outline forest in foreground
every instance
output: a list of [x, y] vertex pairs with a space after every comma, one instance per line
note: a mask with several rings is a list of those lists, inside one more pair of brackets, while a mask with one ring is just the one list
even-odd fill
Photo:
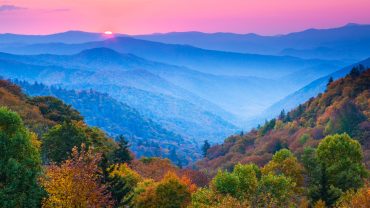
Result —
[[227, 138], [223, 144], [210, 147], [207, 142], [203, 147], [203, 159], [187, 167], [172, 164], [169, 160], [153, 157], [136, 158], [130, 150], [130, 145], [124, 137], [111, 138], [103, 131], [98, 128], [87, 125], [79, 112], [56, 98], [48, 96], [31, 97], [24, 94], [19, 86], [5, 80], [0, 81], [0, 163], [0, 207], [135, 207], [152, 208], [200, 207], [370, 207], [368, 178], [369, 174], [370, 96], [370, 70], [362, 67], [354, 68], [346, 77], [335, 81], [329, 80], [326, 92], [313, 98], [289, 112], [282, 112], [279, 117], [271, 120], [248, 133], [243, 133]]

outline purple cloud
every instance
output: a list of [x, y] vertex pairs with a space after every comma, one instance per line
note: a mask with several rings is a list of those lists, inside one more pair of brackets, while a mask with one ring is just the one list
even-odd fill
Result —
[[21, 7], [20, 7], [13, 5], [0, 5], [0, 12], [8, 11], [21, 10], [25, 9], [27, 8]]

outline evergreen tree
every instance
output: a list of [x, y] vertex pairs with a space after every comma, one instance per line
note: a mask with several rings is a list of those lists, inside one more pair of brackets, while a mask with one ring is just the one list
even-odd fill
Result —
[[286, 114], [284, 109], [283, 109], [280, 114], [278, 118], [279, 120], [284, 121], [285, 121]]
[[208, 150], [211, 146], [208, 141], [209, 140], [205, 140], [203, 146], [202, 147], [203, 157], [206, 157], [207, 155]]
[[326, 92], [328, 88], [333, 81], [333, 77], [330, 77], [327, 84], [327, 87]]
[[114, 161], [117, 163], [130, 163], [132, 159], [131, 153], [130, 153], [129, 149], [129, 145], [128, 141], [124, 138], [125, 137], [121, 135], [117, 138], [118, 142], [118, 149], [115, 150], [114, 155]]
[[328, 81], [327, 87], [328, 86], [333, 82], [333, 77], [330, 77]]
[[361, 73], [358, 67], [353, 67], [350, 72], [349, 75], [351, 78], [355, 78], [359, 76]]
[[286, 117], [284, 121], [285, 122], [291, 122], [292, 120], [290, 116], [290, 113], [288, 113], [287, 112]]
[[118, 176], [114, 176], [108, 180], [108, 189], [110, 192], [112, 197], [115, 201], [115, 207], [122, 207], [130, 205], [132, 203], [133, 193], [132, 191], [133, 189], [129, 187], [129, 186], [125, 180], [122, 180], [122, 178]]
[[39, 207], [40, 205], [42, 194], [42, 189], [37, 185], [37, 180], [41, 172], [41, 161], [38, 147], [39, 143], [35, 135], [31, 133], [25, 128], [19, 115], [5, 108], [0, 108], [0, 207]]
[[134, 171], [125, 163], [123, 164], [118, 164], [114, 165], [107, 169], [108, 175], [106, 184], [108, 187], [109, 192], [110, 190], [111, 195], [115, 202], [115, 207], [123, 207], [130, 206], [132, 202], [133, 194], [133, 189], [141, 179], [140, 175]]

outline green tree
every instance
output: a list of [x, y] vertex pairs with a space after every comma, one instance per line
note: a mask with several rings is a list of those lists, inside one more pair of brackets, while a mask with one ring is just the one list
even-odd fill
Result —
[[121, 164], [117, 164], [112, 166], [108, 169], [109, 175], [107, 179], [106, 184], [115, 202], [115, 207], [123, 207], [131, 205], [134, 194], [134, 189], [137, 185], [142, 179], [140, 175], [133, 170], [125, 163]]
[[302, 156], [302, 160], [306, 170], [308, 181], [308, 195], [313, 203], [319, 200], [323, 200], [327, 206], [332, 206], [341, 195], [345, 192], [352, 189], [356, 190], [362, 186], [364, 182], [364, 178], [368, 175], [366, 169], [363, 163], [363, 156], [360, 144], [355, 140], [351, 139], [348, 134], [337, 134], [333, 135], [330, 135], [324, 138], [320, 143], [317, 150], [310, 148], [305, 150]]
[[276, 119], [273, 119], [269, 121], [265, 121], [265, 124], [260, 128], [258, 132], [259, 134], [259, 135], [263, 136], [273, 129], [274, 129], [276, 121]]
[[84, 131], [82, 127], [75, 122], [64, 122], [60, 126], [59, 124], [50, 129], [43, 137], [42, 151], [47, 160], [59, 163], [68, 158], [71, 152], [73, 147], [77, 146], [78, 148], [83, 143], [88, 144], [87, 140], [88, 140], [87, 136]]
[[212, 183], [212, 184], [218, 193], [223, 194], [229, 194], [234, 197], [237, 196], [238, 192], [239, 182], [240, 184], [239, 178], [235, 175], [226, 171], [219, 170], [216, 176], [213, 178]]
[[38, 143], [36, 136], [28, 131], [24, 126], [22, 121], [19, 115], [5, 108], [1, 107], [0, 110], [0, 207], [36, 207], [40, 206], [42, 194], [42, 190], [37, 183], [37, 179], [41, 172], [41, 161], [39, 151], [37, 147]]
[[113, 154], [116, 149], [118, 145], [101, 130], [95, 127], [90, 127], [81, 121], [66, 121], [51, 128], [47, 133], [43, 135], [43, 139], [42, 152], [47, 162], [53, 161], [59, 163], [68, 158], [73, 147], [75, 146], [80, 147], [83, 142], [88, 147], [92, 146], [95, 153], [102, 153], [104, 158], [108, 160], [108, 162], [112, 162]]
[[234, 197], [243, 201], [245, 199], [249, 200], [254, 197], [258, 184], [258, 180], [261, 174], [259, 168], [254, 164], [249, 164], [243, 165], [238, 163], [234, 168], [233, 172], [230, 173], [225, 171], [219, 171], [212, 181], [212, 186], [215, 191], [220, 194], [228, 194]]
[[303, 145], [311, 138], [309, 134], [306, 133], [302, 135], [299, 139], [299, 143], [302, 145]]
[[238, 177], [239, 181], [238, 186], [238, 198], [242, 199], [246, 199], [250, 200], [253, 196], [254, 198], [255, 191], [258, 185], [258, 180], [257, 175], [259, 170], [257, 165], [251, 164], [243, 165], [241, 164], [237, 164], [234, 168], [232, 174]]
[[346, 191], [350, 189], [357, 189], [362, 186], [364, 182], [364, 178], [367, 174], [366, 169], [363, 163], [363, 155], [362, 151], [361, 146], [358, 141], [351, 139], [348, 134], [344, 133], [345, 134], [337, 134], [328, 136], [321, 141], [318, 147], [317, 152], [318, 159], [321, 165], [325, 170], [328, 177], [328, 181], [331, 185], [340, 189], [343, 191]]
[[275, 153], [271, 161], [266, 165], [262, 168], [262, 173], [266, 174], [266, 175], [270, 173], [277, 175], [283, 175], [290, 178], [295, 184], [296, 185], [295, 189], [296, 193], [302, 191], [300, 190], [303, 185], [303, 170], [304, 170], [303, 166], [299, 163], [297, 159], [290, 150], [286, 149], [283, 149]]
[[129, 144], [127, 140], [121, 135], [117, 138], [118, 146], [118, 147], [114, 152], [114, 162], [117, 163], [129, 163], [132, 159], [131, 152], [130, 154], [129, 148]]
[[197, 208], [200, 207], [210, 207], [215, 204], [216, 198], [216, 194], [211, 189], [207, 188], [199, 188], [191, 197], [191, 207]]
[[316, 149], [309, 147], [305, 148], [301, 159], [305, 169], [305, 172], [307, 180], [307, 194], [310, 199], [312, 206], [314, 202], [316, 202], [322, 198], [327, 198], [328, 196], [327, 189], [327, 181], [326, 177], [322, 174], [322, 170], [318, 159], [316, 155]]
[[294, 202], [291, 200], [294, 195], [294, 189], [295, 183], [289, 178], [283, 175], [267, 174], [269, 175], [263, 175], [260, 180], [258, 185], [257, 192], [257, 197], [254, 199], [257, 200], [253, 202], [254, 206], [252, 207], [289, 207]]
[[207, 188], [200, 188], [193, 194], [192, 195], [192, 202], [190, 206], [187, 207], [190, 208], [243, 208], [250, 207], [250, 205], [248, 201], [244, 200], [239, 200], [230, 196], [231, 195], [222, 195], [218, 194], [211, 190]]

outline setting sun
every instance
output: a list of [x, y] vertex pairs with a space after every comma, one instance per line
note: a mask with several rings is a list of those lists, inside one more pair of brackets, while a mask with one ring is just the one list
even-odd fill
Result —
[[112, 35], [114, 33], [110, 31], [105, 31], [104, 34], [107, 35]]

